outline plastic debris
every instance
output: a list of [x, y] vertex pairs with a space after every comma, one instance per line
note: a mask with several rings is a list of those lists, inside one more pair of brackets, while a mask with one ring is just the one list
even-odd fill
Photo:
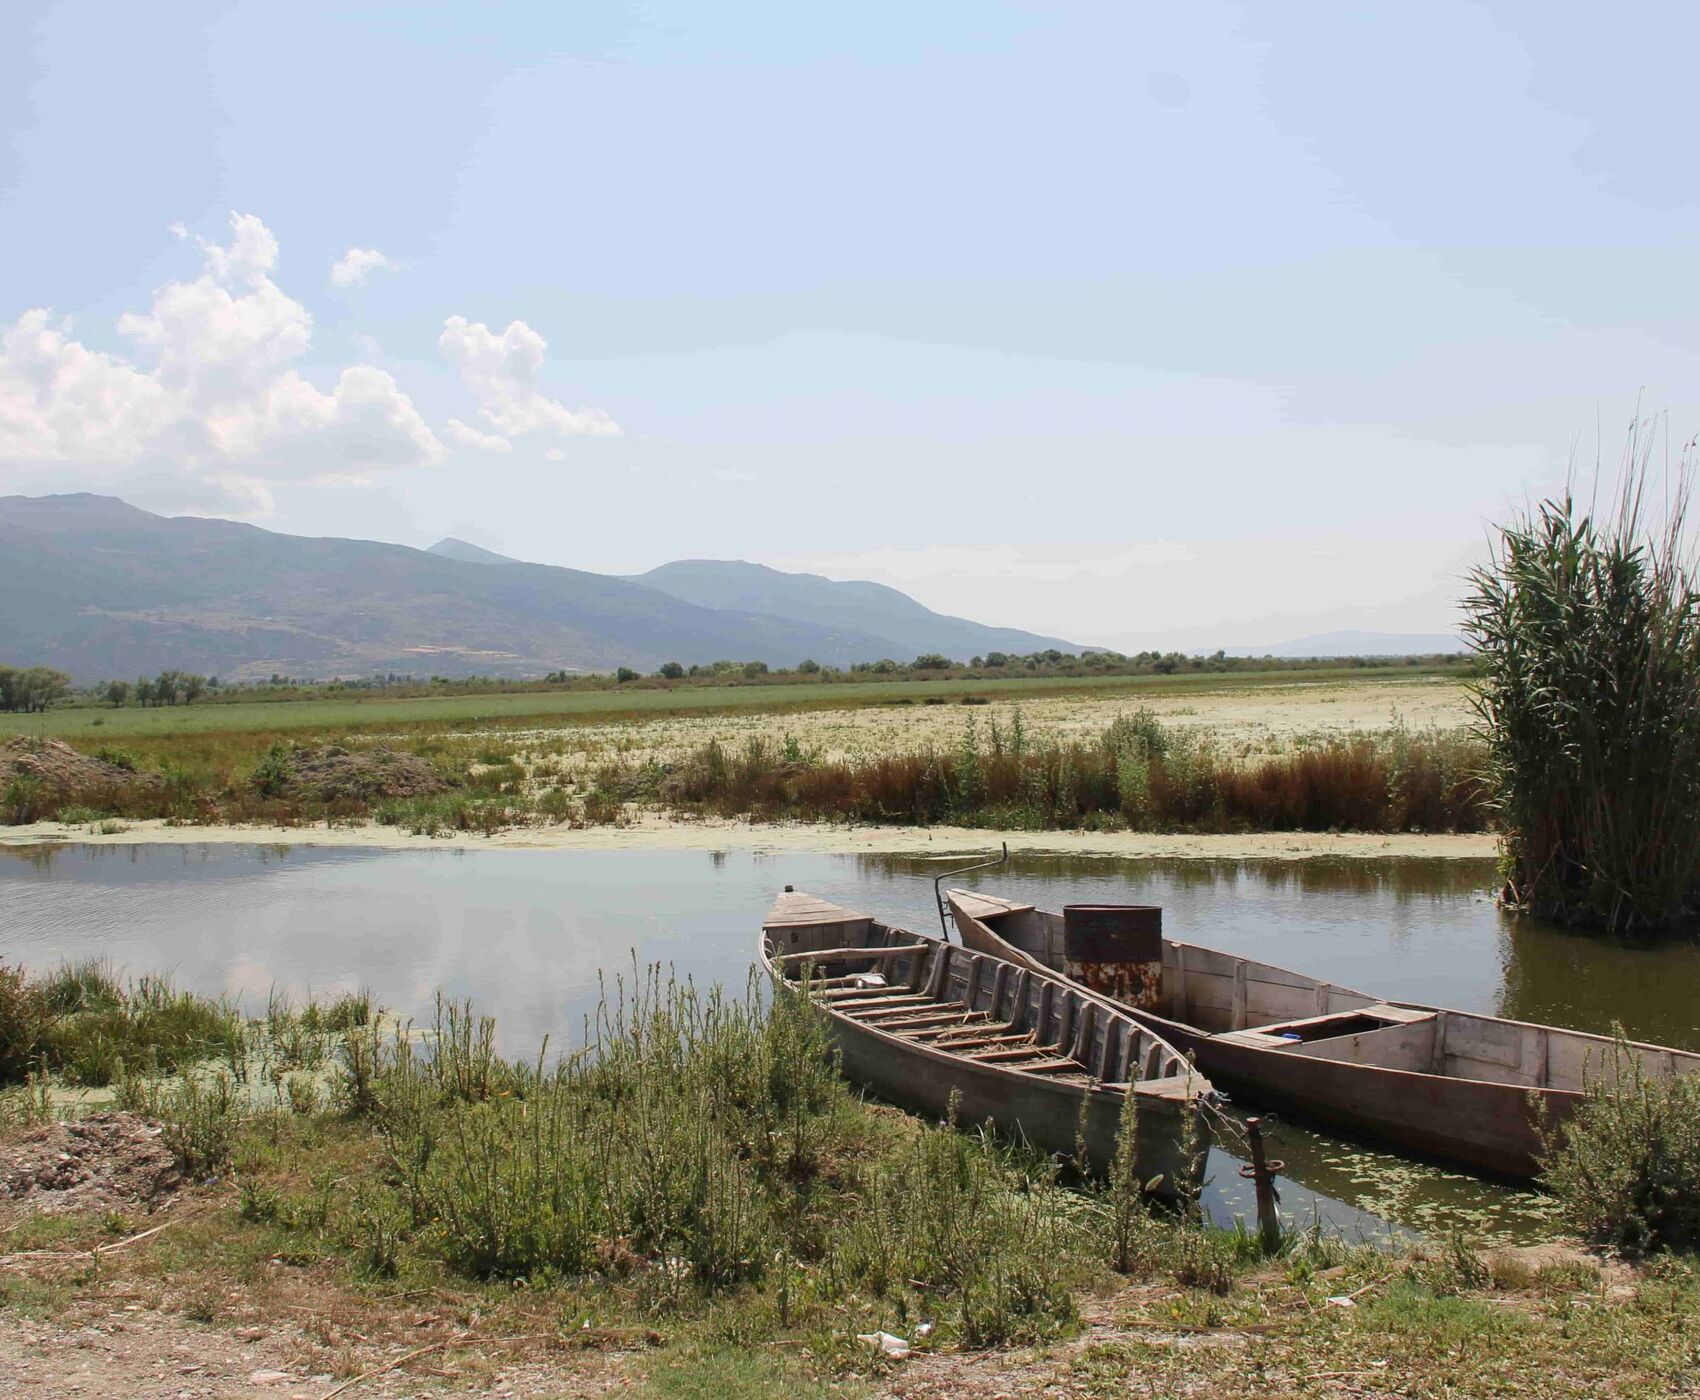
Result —
[[1326, 1297], [1325, 1304], [1346, 1309], [1353, 1309], [1357, 1307], [1356, 1299], [1346, 1295], [1337, 1295]]
[[909, 1342], [883, 1330], [868, 1334], [858, 1334], [857, 1340], [869, 1344], [877, 1351], [890, 1359], [903, 1359], [910, 1355], [911, 1348]]

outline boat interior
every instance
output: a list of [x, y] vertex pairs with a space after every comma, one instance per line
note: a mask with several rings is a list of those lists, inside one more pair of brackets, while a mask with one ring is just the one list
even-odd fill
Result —
[[[1400, 1005], [1252, 959], [1164, 938], [1157, 1015], [1229, 1043], [1299, 1056], [1538, 1089], [1580, 1091], [1587, 1081], [1616, 1078], [1620, 1065], [1614, 1041], [1608, 1037], [1423, 1006]], [[1047, 969], [1065, 973], [1062, 915], [970, 891], [950, 891], [957, 915], [975, 919], [1009, 946]], [[1700, 1055], [1633, 1043], [1627, 1048], [1649, 1078], [1700, 1069]]]
[[913, 1045], [987, 1066], [1043, 1077], [1053, 1082], [1136, 1090], [1140, 1095], [1182, 1099], [1208, 1091], [1209, 1085], [1173, 1048], [1128, 1017], [1054, 979], [994, 957], [903, 930], [803, 894], [783, 894], [763, 923], [763, 952], [772, 972], [838, 1017]]

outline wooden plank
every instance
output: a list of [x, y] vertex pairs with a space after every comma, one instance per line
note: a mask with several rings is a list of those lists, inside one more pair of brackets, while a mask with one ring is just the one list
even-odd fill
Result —
[[1071, 1071], [1085, 1075], [1082, 1065], [1072, 1059], [1062, 1058], [1038, 1061], [1019, 1066], [1019, 1072], [1035, 1074], [1051, 1074]]
[[838, 988], [826, 994], [829, 1005], [836, 1009], [909, 1005], [920, 1006], [933, 1004], [932, 999], [920, 994], [895, 991], [883, 994], [865, 994], [854, 988]]
[[1248, 981], [1246, 964], [1242, 959], [1235, 967], [1233, 978], [1232, 1022], [1234, 1029], [1244, 1029], [1247, 1024], [1248, 994]]
[[919, 1006], [884, 1009], [876, 1007], [857, 1013], [845, 1013], [853, 1019], [868, 1024], [880, 1024], [887, 1021], [901, 1020], [920, 1015], [983, 1015], [984, 1013], [971, 1012], [963, 1002], [930, 1002]]
[[802, 892], [787, 892], [778, 896], [764, 919], [763, 928], [790, 928], [865, 921], [871, 922], [871, 916], [847, 909]]
[[773, 962], [779, 965], [787, 965], [808, 961], [823, 962], [861, 960], [888, 961], [928, 951], [928, 944], [914, 944], [897, 947], [867, 947], [861, 948], [843, 947], [784, 954], [774, 958]]
[[1020, 913], [1033, 912], [1033, 904], [1022, 904], [977, 892], [964, 890], [948, 890], [947, 895], [971, 918], [984, 919], [1010, 913]]
[[1175, 984], [1174, 995], [1170, 998], [1169, 1009], [1172, 1018], [1183, 1022], [1187, 1020], [1188, 990], [1187, 947], [1183, 944], [1174, 944]]

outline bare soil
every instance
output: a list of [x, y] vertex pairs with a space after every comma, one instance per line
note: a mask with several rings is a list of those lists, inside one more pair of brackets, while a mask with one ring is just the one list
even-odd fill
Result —
[[79, 752], [60, 740], [18, 736], [0, 744], [0, 789], [4, 789], [16, 778], [35, 779], [47, 791], [62, 798], [104, 795], [141, 786], [159, 784], [159, 775], [139, 773]]
[[26, 1132], [6, 1145], [0, 1164], [0, 1197], [6, 1214], [123, 1211], [153, 1213], [171, 1204], [185, 1183], [162, 1140], [160, 1126], [130, 1113], [104, 1112], [73, 1121], [54, 1123]]

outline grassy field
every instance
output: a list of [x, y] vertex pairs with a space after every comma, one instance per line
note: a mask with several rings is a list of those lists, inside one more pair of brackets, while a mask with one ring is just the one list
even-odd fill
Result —
[[419, 727], [473, 728], [736, 712], [779, 713], [889, 705], [960, 702], [965, 696], [1010, 701], [1067, 695], [1135, 701], [1148, 697], [1222, 694], [1347, 684], [1354, 686], [1456, 676], [1456, 669], [1397, 666], [1259, 673], [1115, 677], [1038, 678], [763, 685], [759, 684], [387, 699], [381, 697], [144, 708], [66, 707], [35, 715], [0, 713], [0, 737], [10, 734], [98, 740], [197, 734], [260, 732], [279, 734], [331, 730], [395, 730]]

